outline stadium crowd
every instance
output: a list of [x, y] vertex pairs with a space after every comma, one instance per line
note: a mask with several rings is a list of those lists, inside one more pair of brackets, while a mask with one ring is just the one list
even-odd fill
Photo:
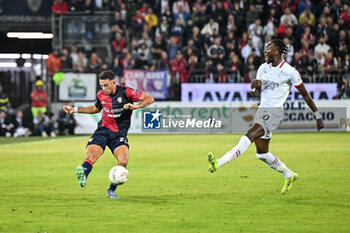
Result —
[[[349, 62], [350, 14], [349, 1], [333, 0], [312, 1], [308, 0], [288, 0], [284, 1], [274, 0], [264, 1], [260, 0], [204, 1], [200, 0], [194, 1], [185, 0], [171, 1], [167, 0], [129, 1], [117, 0], [111, 1], [95, 0], [57, 0], [52, 7], [53, 14], [65, 14], [72, 12], [84, 12], [89, 15], [97, 11], [114, 11], [114, 18], [110, 23], [110, 44], [113, 55], [113, 60], [104, 60], [93, 49], [88, 54], [75, 46], [54, 52], [48, 60], [57, 60], [56, 66], [48, 66], [52, 73], [56, 68], [65, 68], [72, 69], [77, 72], [97, 72], [105, 68], [110, 68], [119, 76], [123, 76], [123, 69], [169, 70], [173, 78], [180, 82], [248, 82], [255, 77], [257, 68], [262, 63], [264, 44], [274, 38], [282, 38], [289, 47], [289, 53], [285, 55], [285, 59], [302, 73], [306, 82], [310, 81], [317, 71], [322, 71], [322, 74], [349, 74]], [[318, 77], [317, 82], [325, 82], [322, 77]], [[196, 79], [201, 76], [206, 79]]]

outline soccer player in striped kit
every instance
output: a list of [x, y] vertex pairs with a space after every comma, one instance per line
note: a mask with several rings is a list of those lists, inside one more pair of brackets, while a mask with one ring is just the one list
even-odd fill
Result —
[[[93, 165], [103, 153], [106, 146], [108, 146], [115, 157], [118, 161], [118, 165], [126, 167], [127, 165], [129, 154], [128, 155], [129, 147], [127, 137], [128, 130], [130, 126], [132, 110], [146, 107], [154, 102], [153, 97], [128, 87], [116, 84], [115, 75], [110, 69], [102, 72], [98, 77], [100, 86], [102, 90], [97, 93], [97, 97], [95, 105], [84, 107], [63, 106], [63, 109], [67, 114], [80, 113], [92, 114], [100, 112], [103, 108], [103, 114], [96, 130], [87, 143], [87, 147], [86, 158], [82, 165], [78, 165], [76, 169], [76, 176], [81, 187], [86, 187], [86, 180], [93, 167]], [[107, 191], [107, 196], [113, 199], [118, 198], [115, 192], [117, 186], [111, 183]], [[138, 105], [133, 103], [139, 101]]]
[[318, 131], [324, 127], [321, 115], [318, 110], [314, 102], [305, 87], [298, 71], [287, 63], [282, 58], [282, 54], [289, 52], [283, 41], [279, 39], [275, 39], [268, 42], [264, 51], [266, 63], [262, 64], [257, 71], [257, 78], [251, 82], [251, 92], [256, 97], [260, 96], [261, 100], [260, 104], [254, 119], [254, 124], [240, 140], [237, 145], [219, 159], [211, 152], [208, 153], [209, 171], [214, 172], [221, 166], [240, 156], [250, 145], [251, 143], [255, 142], [256, 150], [256, 157], [275, 170], [282, 173], [285, 177], [285, 181], [281, 191], [283, 195], [290, 190], [294, 181], [298, 179], [298, 174], [292, 171], [276, 156], [269, 151], [269, 144], [272, 133], [282, 123], [284, 114], [283, 106], [290, 92], [291, 85], [294, 85], [301, 94], [304, 100], [313, 112], [316, 119], [316, 127]]

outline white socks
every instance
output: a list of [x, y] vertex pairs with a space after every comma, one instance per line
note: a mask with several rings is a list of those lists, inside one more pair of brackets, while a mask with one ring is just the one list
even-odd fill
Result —
[[290, 178], [292, 175], [292, 171], [286, 167], [286, 165], [277, 157], [271, 153], [270, 152], [266, 152], [268, 153], [258, 154], [257, 152], [256, 157], [259, 159], [264, 162], [269, 166], [275, 170], [279, 172], [283, 173], [284, 177], [286, 178]]
[[246, 136], [244, 136], [246, 135], [242, 136], [238, 144], [219, 159], [218, 160], [218, 167], [219, 167], [225, 164], [238, 157], [248, 148], [251, 143], [250, 139]]

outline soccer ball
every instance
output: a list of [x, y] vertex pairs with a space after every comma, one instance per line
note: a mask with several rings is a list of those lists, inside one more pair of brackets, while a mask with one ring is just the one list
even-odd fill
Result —
[[112, 183], [118, 185], [120, 185], [124, 183], [128, 180], [128, 170], [124, 167], [119, 165], [114, 167], [109, 171], [109, 178]]

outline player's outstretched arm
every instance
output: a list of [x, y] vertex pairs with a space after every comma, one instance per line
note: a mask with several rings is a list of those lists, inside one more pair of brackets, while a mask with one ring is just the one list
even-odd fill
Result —
[[322, 120], [322, 118], [314, 102], [309, 93], [306, 89], [304, 85], [304, 84], [299, 85], [301, 86], [296, 87], [301, 95], [302, 95], [304, 100], [309, 107], [313, 112], [314, 113], [317, 120], [317, 129], [318, 131], [323, 128], [324, 128], [324, 124]]
[[257, 79], [253, 79], [255, 80], [252, 80], [250, 87], [251, 88], [251, 92], [253, 96], [253, 97], [258, 98], [260, 97], [261, 89], [262, 81]]
[[127, 109], [134, 110], [139, 108], [143, 108], [148, 106], [154, 102], [154, 98], [151, 96], [147, 94], [143, 93], [140, 98], [140, 102], [136, 105], [135, 105], [131, 103], [126, 104], [124, 105], [124, 109]]
[[89, 106], [85, 107], [75, 107], [67, 105], [65, 105], [64, 104], [63, 109], [67, 114], [80, 113], [92, 114], [100, 112], [102, 110], [100, 110], [94, 105]]

